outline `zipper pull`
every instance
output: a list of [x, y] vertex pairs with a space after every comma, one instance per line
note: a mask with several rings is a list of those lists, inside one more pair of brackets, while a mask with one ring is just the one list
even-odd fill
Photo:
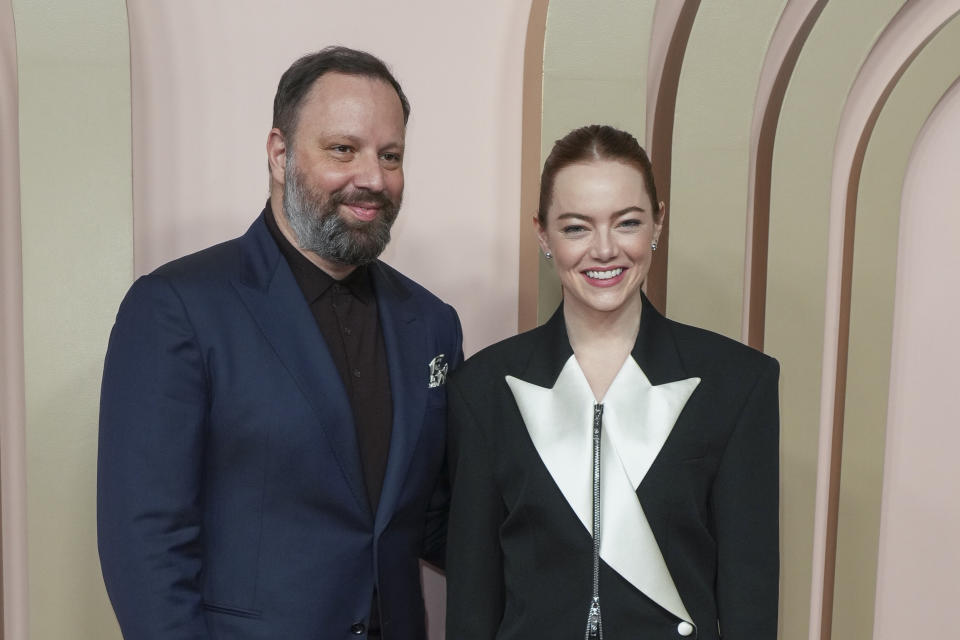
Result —
[[600, 606], [598, 597], [594, 597], [589, 608], [586, 636], [586, 640], [602, 640], [602, 624]]

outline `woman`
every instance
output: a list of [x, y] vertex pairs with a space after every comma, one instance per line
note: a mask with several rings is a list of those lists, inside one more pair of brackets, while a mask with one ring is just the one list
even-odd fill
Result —
[[776, 361], [733, 340], [665, 319], [641, 293], [665, 218], [646, 153], [629, 133], [594, 124], [574, 131], [557, 142], [544, 166], [536, 227], [542, 251], [555, 265], [563, 290], [563, 303], [546, 325], [484, 349], [465, 364], [450, 379], [450, 462], [453, 493], [448, 536], [448, 640], [604, 638], [608, 640], [678, 638], [772, 640], [776, 636], [778, 588], [778, 366]]

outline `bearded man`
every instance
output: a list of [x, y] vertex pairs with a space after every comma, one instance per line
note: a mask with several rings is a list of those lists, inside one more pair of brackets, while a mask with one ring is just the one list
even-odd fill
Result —
[[448, 493], [444, 467], [447, 372], [462, 360], [460, 324], [454, 309], [379, 260], [401, 203], [407, 99], [384, 63], [368, 53], [333, 46], [298, 60], [282, 75], [274, 102], [274, 119], [267, 143], [271, 195], [263, 212], [243, 236], [174, 261], [135, 281], [120, 307], [107, 352], [101, 398], [98, 475], [98, 546], [106, 586], [125, 639], [290, 640], [382, 637], [391, 640], [422, 640], [425, 627], [418, 558], [439, 564], [443, 557]]

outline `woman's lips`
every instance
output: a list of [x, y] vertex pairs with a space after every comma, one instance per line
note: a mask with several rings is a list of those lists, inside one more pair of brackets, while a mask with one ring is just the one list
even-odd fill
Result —
[[626, 269], [622, 267], [614, 267], [602, 269], [589, 269], [581, 272], [588, 283], [596, 287], [612, 287], [619, 283], [624, 277]]

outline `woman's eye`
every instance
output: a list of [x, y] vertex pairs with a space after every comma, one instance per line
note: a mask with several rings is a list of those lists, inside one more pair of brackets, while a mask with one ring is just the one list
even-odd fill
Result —
[[629, 219], [620, 222], [618, 226], [629, 228], [635, 228], [641, 226], [642, 221], [638, 219]]
[[583, 232], [587, 229], [581, 225], [568, 225], [563, 227], [562, 227], [561, 231], [565, 234], [574, 234]]

